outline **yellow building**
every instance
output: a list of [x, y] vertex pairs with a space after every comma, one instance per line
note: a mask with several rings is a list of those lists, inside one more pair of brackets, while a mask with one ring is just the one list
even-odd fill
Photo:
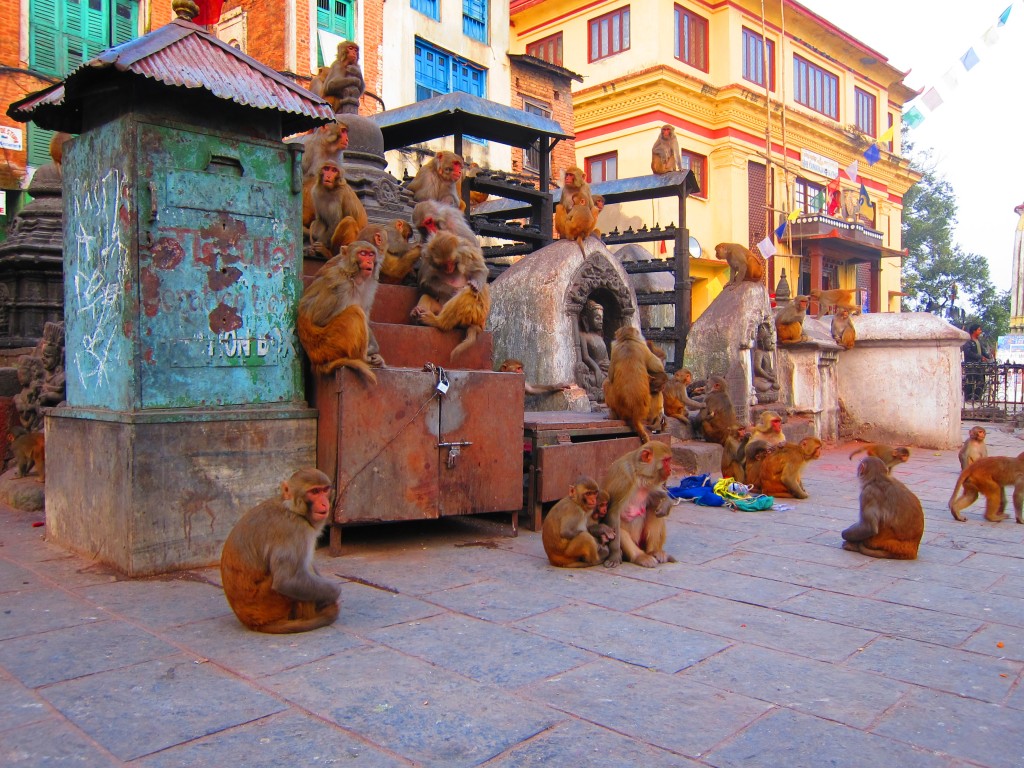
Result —
[[[778, 252], [768, 260], [768, 289], [774, 292], [784, 268], [791, 294], [816, 288], [861, 287], [869, 311], [899, 311], [902, 196], [920, 177], [899, 154], [902, 105], [916, 94], [902, 83], [906, 74], [888, 64], [885, 57], [792, 0], [765, 0], [746, 0], [718, 1], [624, 0], [585, 3], [574, 0], [512, 0], [510, 52], [531, 54], [583, 75], [583, 83], [572, 83], [577, 157], [592, 182], [651, 174], [651, 150], [663, 124], [674, 126], [683, 165], [694, 171], [702, 191], [688, 200], [687, 219], [691, 240], [694, 318], [718, 293], [728, 279], [728, 268], [713, 258], [715, 243], [737, 242], [754, 247], [769, 236]], [[602, 212], [601, 231], [630, 226], [677, 223], [673, 202], [623, 204]], [[875, 144], [881, 159], [871, 165], [863, 153]], [[797, 210], [781, 239], [773, 232]], [[856, 160], [858, 177], [854, 182], [844, 172]], [[893, 140], [877, 144], [891, 126]], [[868, 204], [857, 205], [863, 184]]]

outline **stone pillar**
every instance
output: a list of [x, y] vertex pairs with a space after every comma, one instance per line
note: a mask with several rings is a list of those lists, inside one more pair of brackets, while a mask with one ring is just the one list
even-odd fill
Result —
[[1024, 334], [1024, 204], [1015, 207], [1014, 211], [1019, 217], [1014, 237], [1013, 256], [1010, 330], [1011, 334]]

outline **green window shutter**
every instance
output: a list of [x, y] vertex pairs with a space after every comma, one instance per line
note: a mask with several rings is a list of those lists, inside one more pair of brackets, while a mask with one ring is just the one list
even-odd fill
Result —
[[113, 30], [112, 42], [115, 46], [136, 38], [138, 34], [138, 4], [133, 0], [114, 0], [112, 32]]
[[28, 164], [37, 168], [50, 162], [49, 144], [54, 132], [42, 129], [31, 122], [27, 124], [27, 151], [28, 156], [27, 160]]
[[89, 0], [59, 0], [59, 5], [63, 6], [63, 19], [58, 19], [58, 22], [62, 21], [63, 31], [70, 36], [82, 37], [86, 35], [88, 20], [83, 8], [83, 3]]
[[61, 20], [58, 16], [58, 0], [32, 0], [30, 7], [29, 32], [29, 63], [31, 67], [47, 74], [58, 76], [63, 75], [63, 37], [59, 32]]

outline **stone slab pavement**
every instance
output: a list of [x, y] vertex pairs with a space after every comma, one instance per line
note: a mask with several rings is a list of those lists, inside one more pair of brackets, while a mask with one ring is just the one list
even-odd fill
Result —
[[[945, 506], [959, 469], [955, 452], [918, 450], [895, 473], [922, 498], [928, 521], [918, 561], [878, 561], [841, 550], [839, 532], [856, 518], [858, 490], [850, 442], [829, 447], [804, 475], [809, 501], [779, 501], [791, 508], [751, 514], [682, 504], [671, 513], [668, 548], [680, 561], [649, 570], [634, 566], [565, 570], [548, 566], [538, 534], [527, 531], [512, 539], [506, 514], [346, 530], [341, 558], [317, 554], [318, 568], [342, 582], [341, 619], [331, 627], [303, 635], [269, 636], [243, 630], [225, 603], [216, 567], [133, 581], [45, 542], [42, 513], [0, 508], [0, 766], [173, 767], [218, 766], [649, 766], [787, 766], [895, 766], [1020, 768], [1024, 756], [1024, 524], [984, 522], [980, 503], [968, 510], [969, 523], [955, 523]], [[1024, 449], [1024, 439], [990, 426], [989, 453], [1014, 456]]]

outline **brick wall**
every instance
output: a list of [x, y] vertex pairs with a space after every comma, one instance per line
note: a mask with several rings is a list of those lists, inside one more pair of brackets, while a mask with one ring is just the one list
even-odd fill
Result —
[[[551, 117], [562, 127], [563, 132], [574, 134], [574, 123], [571, 92], [569, 80], [546, 70], [513, 61], [512, 68], [513, 102], [512, 107], [522, 110], [524, 97], [545, 106], [551, 110]], [[572, 139], [558, 143], [552, 152], [551, 163], [551, 185], [557, 186], [566, 167], [576, 165], [575, 144]], [[529, 175], [533, 172], [524, 170], [524, 151], [514, 147], [512, 155], [512, 172]]]
[[[262, 0], [229, 0], [225, 3], [223, 11], [240, 6], [245, 12], [247, 17], [247, 54], [269, 67], [279, 71], [287, 69], [284, 52], [285, 33], [284, 14], [284, 4], [282, 0], [273, 0], [269, 2]], [[308, 64], [304, 63], [305, 53], [300, 51], [297, 64], [300, 69], [308, 69]], [[308, 28], [308, 16], [306, 23]]]
[[[362, 13], [363, 37], [361, 44], [361, 61], [366, 90], [378, 95], [382, 94], [383, 88], [382, 56], [383, 30], [383, 0], [366, 0], [359, 5]], [[382, 110], [379, 102], [364, 96], [360, 106], [360, 114], [373, 114]], [[392, 108], [399, 105], [391, 104]]]

